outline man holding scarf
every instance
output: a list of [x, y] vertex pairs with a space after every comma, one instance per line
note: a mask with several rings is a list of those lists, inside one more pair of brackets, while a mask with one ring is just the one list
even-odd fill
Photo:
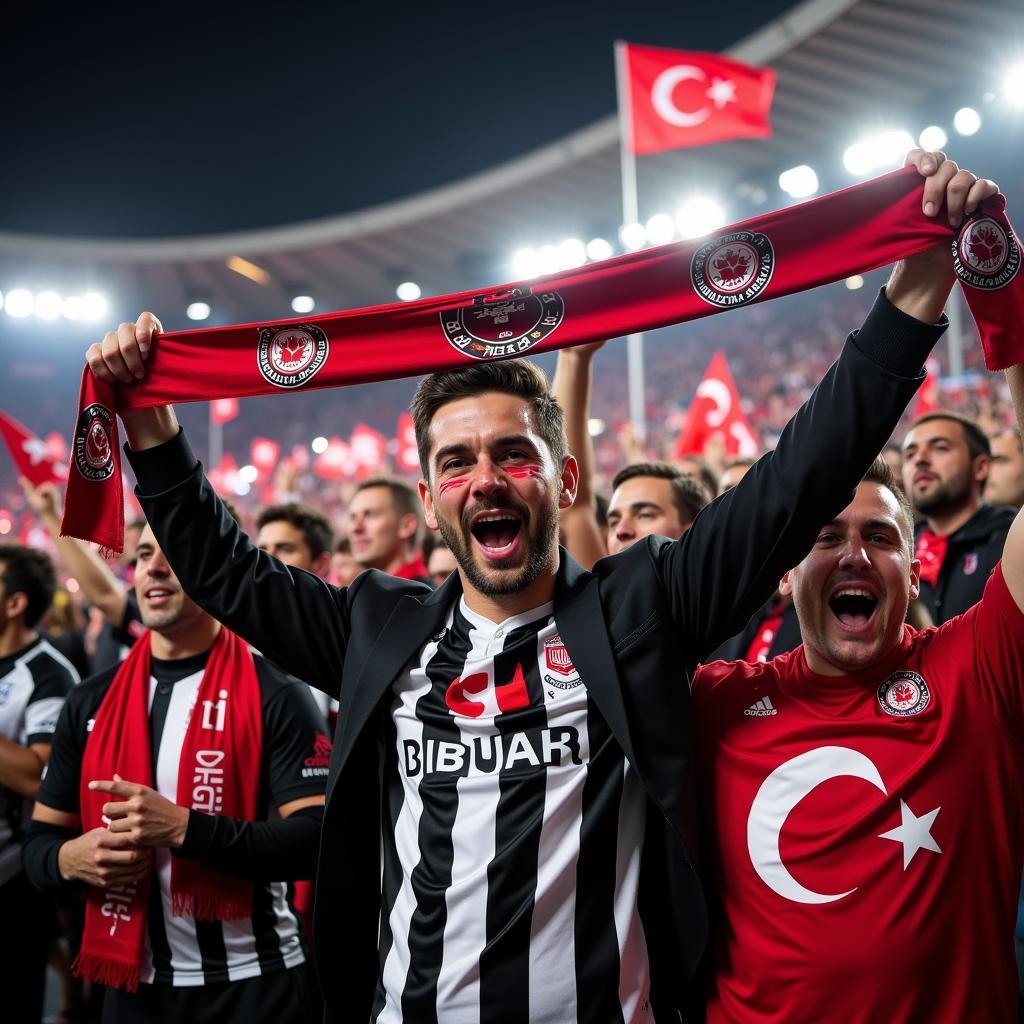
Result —
[[[524, 361], [490, 362], [485, 351], [469, 368], [433, 374], [421, 383], [413, 402], [426, 524], [441, 531], [460, 569], [436, 592], [370, 570], [344, 591], [287, 568], [253, 547], [225, 514], [167, 406], [123, 412], [141, 503], [192, 597], [279, 663], [341, 699], [317, 887], [315, 949], [330, 1020], [356, 1024], [435, 1020], [648, 1022], [680, 1019], [690, 996], [687, 987], [707, 944], [707, 911], [699, 877], [688, 676], [716, 645], [738, 630], [812, 544], [820, 520], [841, 510], [923, 378], [923, 361], [942, 332], [942, 313], [953, 279], [948, 241], [900, 262], [869, 317], [778, 442], [733, 490], [703, 511], [681, 541], [650, 537], [585, 572], [557, 547], [557, 513], [574, 501], [579, 469], [567, 449], [562, 418], [541, 374]], [[996, 189], [936, 154], [915, 152], [910, 159], [926, 179], [919, 210], [955, 225]], [[87, 361], [102, 383], [143, 379], [159, 323], [149, 313], [90, 348]]]
[[306, 1022], [308, 993], [301, 929], [284, 881], [312, 876], [323, 809], [329, 747], [325, 725], [305, 685], [281, 672], [187, 598], [147, 525], [138, 544], [135, 591], [146, 630], [125, 661], [76, 687], [57, 725], [52, 759], [39, 793], [24, 856], [26, 870], [37, 887], [54, 892], [86, 886], [87, 908], [82, 948], [73, 970], [106, 987], [104, 1021], [160, 1022], [251, 1021]]

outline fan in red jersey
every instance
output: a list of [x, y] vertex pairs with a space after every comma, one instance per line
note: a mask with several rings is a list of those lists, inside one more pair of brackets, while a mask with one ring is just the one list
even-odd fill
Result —
[[[824, 1020], [930, 1022], [1016, 1020], [1017, 977], [1011, 936], [1024, 854], [1021, 745], [1024, 741], [1024, 522], [1019, 514], [1007, 536], [1002, 557], [976, 606], [939, 627], [920, 631], [904, 624], [908, 601], [919, 593], [920, 563], [912, 556], [913, 513], [880, 456], [843, 513], [820, 530], [810, 554], [782, 580], [781, 591], [793, 597], [805, 644], [767, 663], [715, 662], [700, 668], [694, 685], [704, 803], [711, 826], [722, 911], [707, 1016], [709, 1024], [816, 1024]], [[1017, 411], [1024, 409], [1024, 365], [1007, 371]]]

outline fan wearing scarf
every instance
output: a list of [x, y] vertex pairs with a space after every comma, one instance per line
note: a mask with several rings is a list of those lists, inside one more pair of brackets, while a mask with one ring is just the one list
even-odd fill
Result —
[[285, 882], [313, 875], [325, 796], [327, 727], [305, 686], [269, 663], [187, 597], [147, 525], [139, 540], [135, 590], [146, 631], [123, 662], [77, 687], [57, 725], [50, 768], [41, 787], [24, 853], [26, 870], [37, 887], [54, 892], [86, 887], [86, 921], [75, 972], [106, 987], [104, 1021], [306, 1021], [309, 989], [301, 930]]

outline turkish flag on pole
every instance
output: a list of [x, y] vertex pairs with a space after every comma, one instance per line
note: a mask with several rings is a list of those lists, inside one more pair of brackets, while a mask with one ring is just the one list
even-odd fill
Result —
[[913, 412], [913, 419], [917, 419], [932, 412], [939, 410], [942, 406], [938, 384], [939, 364], [933, 357], [926, 361], [926, 377], [918, 392], [917, 400]]
[[756, 457], [759, 453], [758, 438], [742, 409], [738, 391], [724, 355], [720, 351], [715, 353], [696, 392], [677, 441], [675, 458], [702, 453], [709, 438], [717, 433], [722, 436], [728, 457]]
[[416, 441], [413, 417], [408, 412], [402, 412], [399, 418], [396, 433], [396, 443], [395, 468], [401, 472], [418, 473], [420, 468], [418, 451]]
[[0, 432], [15, 464], [18, 474], [28, 479], [33, 486], [38, 486], [44, 483], [61, 483], [67, 480], [67, 465], [54, 459], [51, 447], [48, 443], [34, 434], [17, 421], [0, 411]]
[[711, 53], [681, 51], [619, 43], [618, 66], [625, 144], [630, 153], [641, 155], [747, 137], [766, 137], [772, 134], [768, 117], [777, 78], [771, 69], [757, 68]]
[[223, 425], [237, 417], [239, 410], [238, 400], [235, 398], [225, 398], [221, 399], [216, 399], [210, 402], [210, 417], [215, 424]]
[[359, 422], [352, 432], [349, 443], [350, 452], [357, 466], [356, 476], [360, 479], [364, 479], [380, 471], [385, 460], [387, 449], [387, 440], [384, 435], [365, 424]]
[[270, 475], [276, 466], [280, 452], [280, 443], [264, 437], [254, 437], [251, 442], [250, 453], [251, 464], [256, 467], [262, 479]]

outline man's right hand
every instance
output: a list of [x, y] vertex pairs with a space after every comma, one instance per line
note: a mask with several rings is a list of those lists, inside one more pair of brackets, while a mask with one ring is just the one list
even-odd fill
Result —
[[[97, 379], [115, 385], [130, 385], [145, 377], [147, 361], [154, 342], [154, 336], [163, 330], [159, 319], [153, 313], [143, 312], [135, 323], [121, 323], [116, 331], [108, 331], [102, 340], [91, 345], [86, 354], [87, 364]], [[130, 446], [136, 450], [152, 447], [170, 439], [178, 433], [178, 424], [172, 406], [167, 405], [120, 412]]]
[[58, 852], [58, 865], [62, 877], [67, 880], [78, 880], [95, 887], [106, 887], [138, 880], [151, 868], [152, 850], [137, 848], [125, 834], [113, 833], [104, 827], [97, 827], [63, 844]]
[[26, 477], [19, 477], [19, 482], [22, 487], [27, 503], [36, 517], [44, 521], [51, 520], [59, 520], [61, 507], [60, 500], [60, 494], [55, 484], [51, 483], [44, 483], [34, 486]]

